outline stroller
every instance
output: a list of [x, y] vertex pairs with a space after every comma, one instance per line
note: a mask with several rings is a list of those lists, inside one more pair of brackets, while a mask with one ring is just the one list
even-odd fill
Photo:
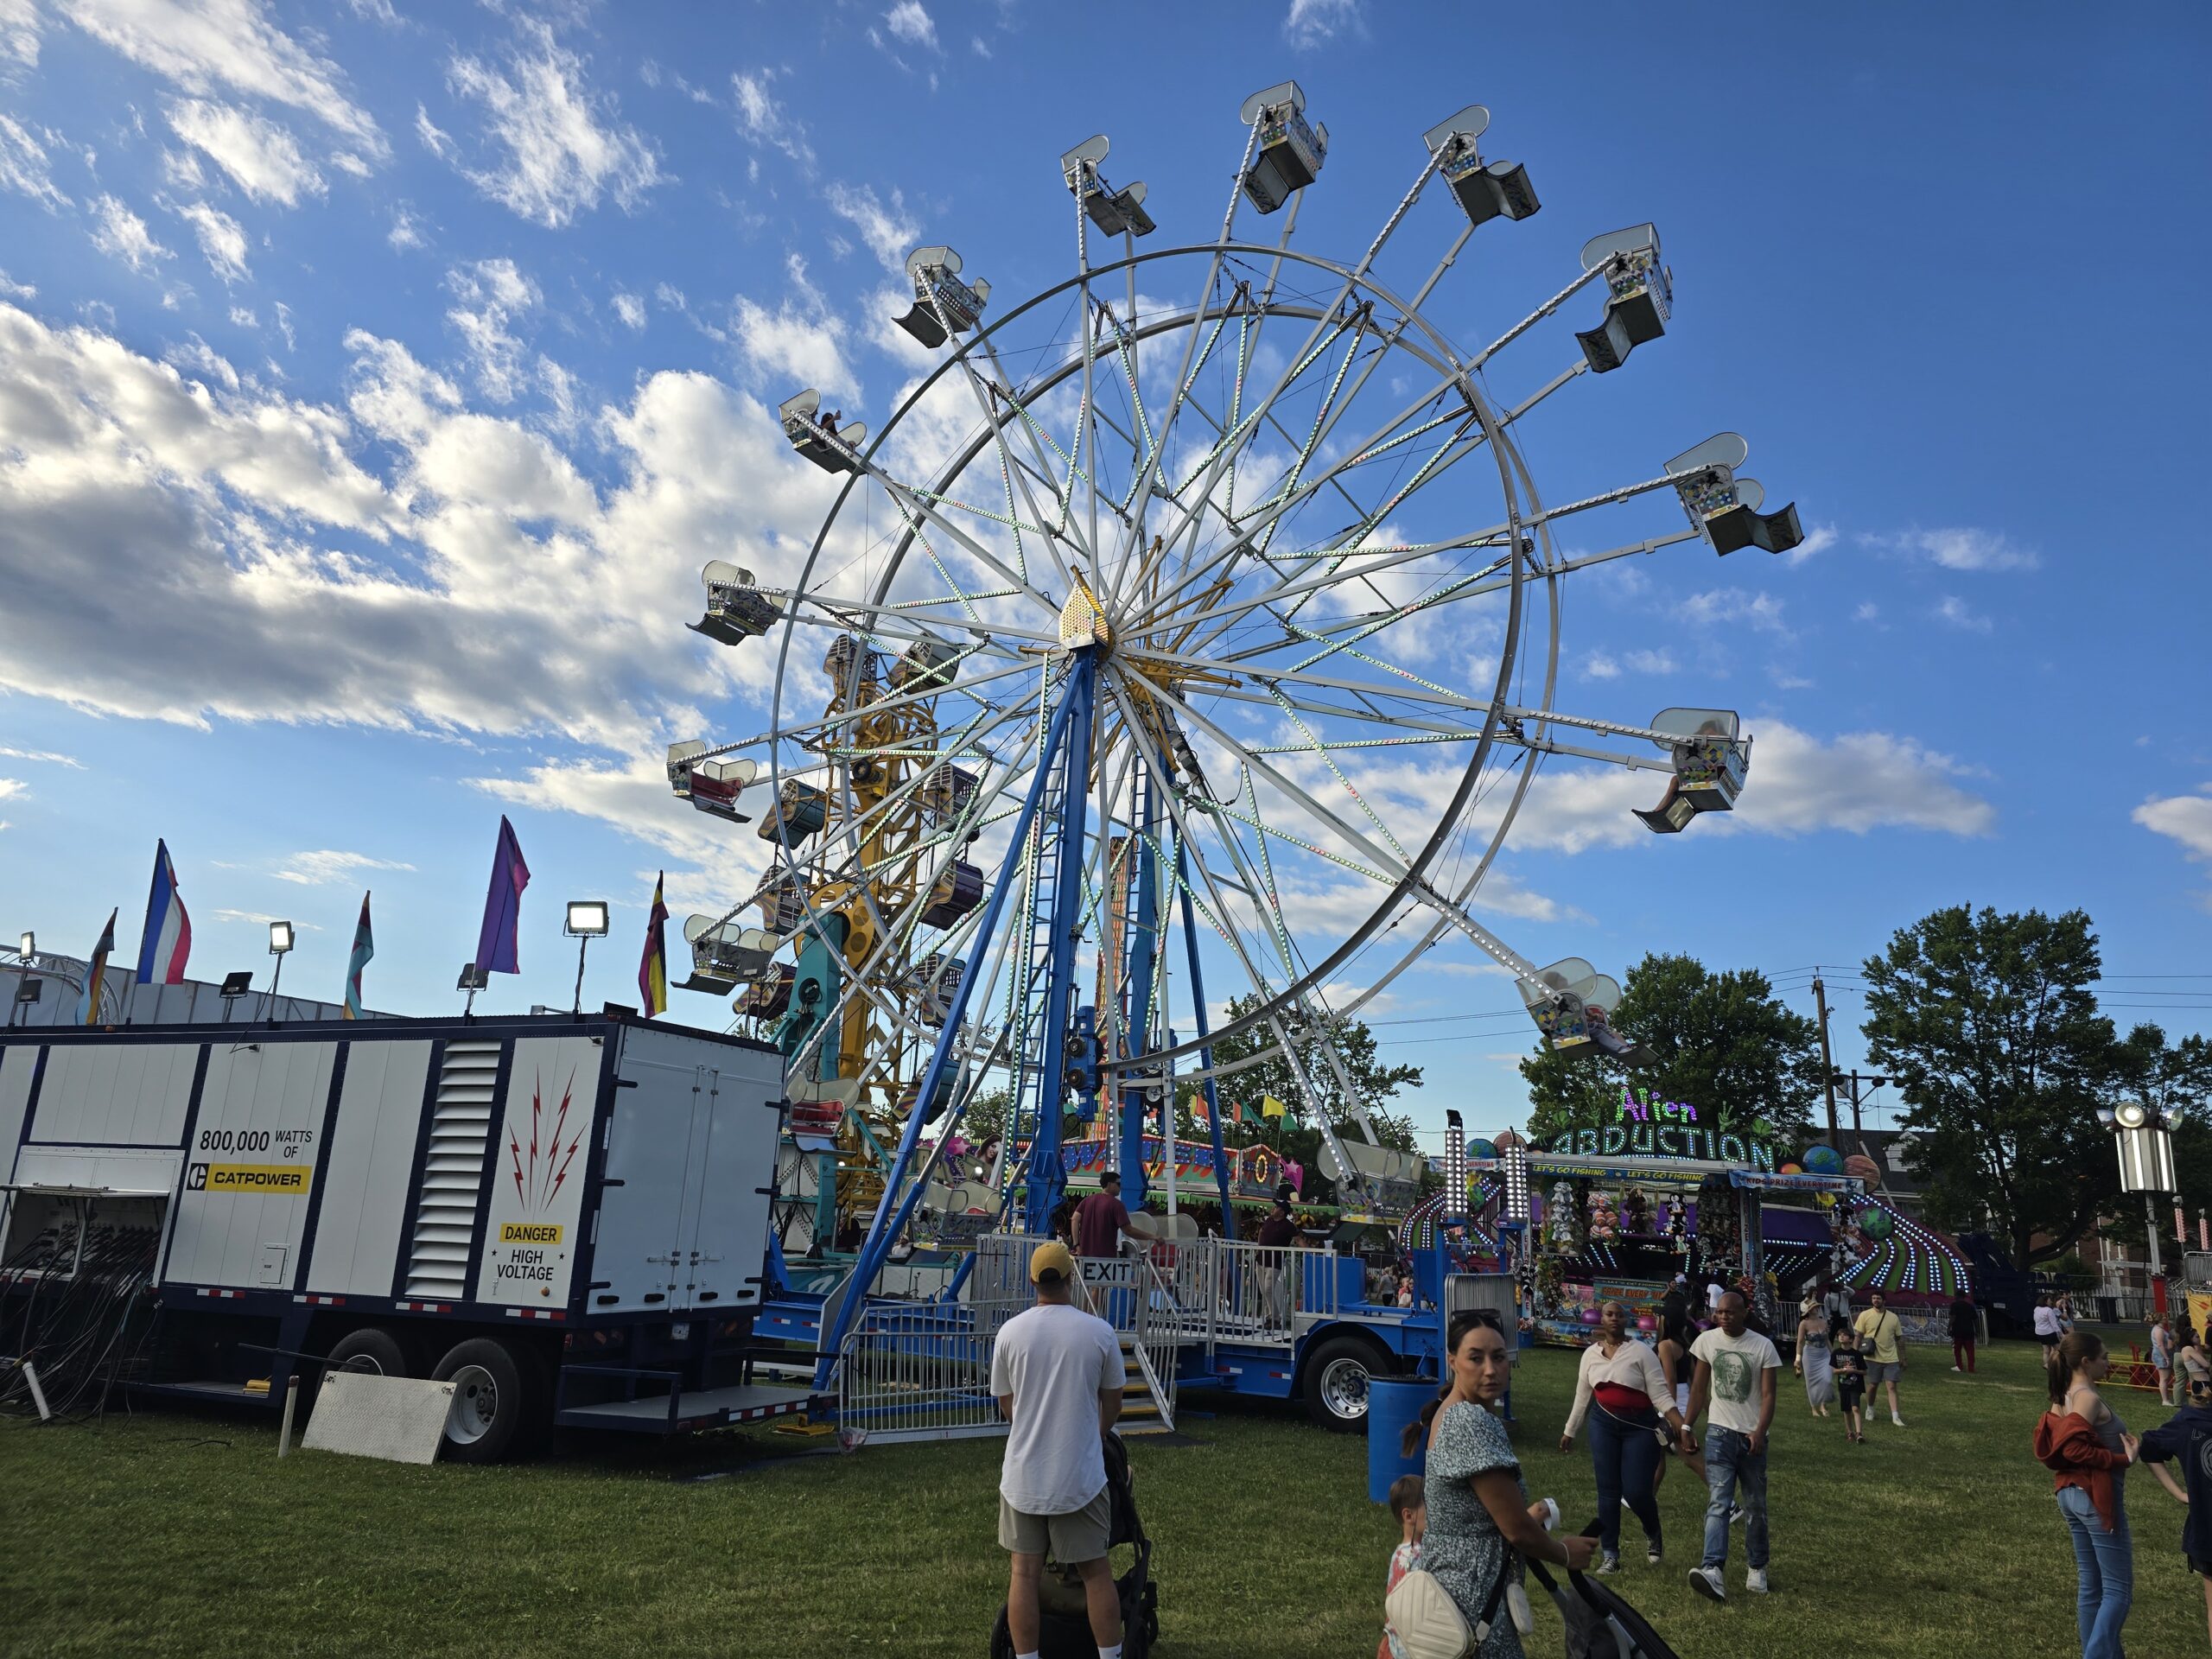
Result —
[[[1109, 1540], [1110, 1563], [1114, 1551], [1127, 1546], [1133, 1554], [1128, 1566], [1116, 1577], [1123, 1626], [1123, 1659], [1146, 1659], [1159, 1635], [1157, 1585], [1150, 1579], [1151, 1547], [1135, 1506], [1127, 1451], [1119, 1435], [1108, 1433], [1103, 1442], [1110, 1513]], [[1047, 1559], [1039, 1586], [1041, 1653], [1045, 1659], [1096, 1659], [1097, 1649], [1090, 1630], [1083, 1582], [1073, 1569]], [[1015, 1652], [1003, 1605], [991, 1637], [990, 1659], [1014, 1659]]]
[[[1551, 1597], [1565, 1623], [1567, 1659], [1680, 1659], [1674, 1649], [1637, 1612], [1602, 1581], [1577, 1572], [1567, 1573], [1566, 1586], [1556, 1582], [1541, 1561], [1529, 1560], [1528, 1571]], [[1599, 1529], [1595, 1520], [1584, 1531], [1593, 1536]]]

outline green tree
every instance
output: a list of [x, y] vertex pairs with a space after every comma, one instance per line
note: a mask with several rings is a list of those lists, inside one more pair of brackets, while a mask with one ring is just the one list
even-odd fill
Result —
[[1607, 1011], [1613, 1028], [1653, 1052], [1656, 1063], [1631, 1068], [1606, 1057], [1570, 1058], [1540, 1040], [1535, 1054], [1520, 1064], [1532, 1096], [1528, 1133], [1541, 1146], [1567, 1129], [1603, 1127], [1616, 1122], [1624, 1088], [1633, 1088], [1663, 1100], [1688, 1102], [1697, 1109], [1699, 1127], [1743, 1134], [1755, 1130], [1785, 1138], [1803, 1133], [1821, 1088], [1817, 1027], [1777, 998], [1766, 976], [1753, 969], [1715, 974], [1688, 955], [1649, 955], [1629, 971], [1618, 1008]]
[[2125, 1230], [2136, 1220], [2140, 1201], [2120, 1202], [2114, 1147], [2096, 1111], [2129, 1098], [2183, 1113], [2179, 1153], [2201, 1169], [2206, 1155], [2199, 1099], [2212, 1079], [2212, 1060], [2201, 1037], [2171, 1044], [2157, 1026], [2139, 1026], [2120, 1039], [2091, 991], [2101, 971], [2098, 943], [2086, 912], [2005, 914], [1961, 905], [1936, 911], [1896, 933], [1885, 954], [1868, 960], [1866, 1033], [1871, 1056], [1897, 1080], [1916, 1137], [1911, 1162], [1925, 1184], [1930, 1218], [1955, 1228], [1986, 1224], [2008, 1246], [2012, 1261], [2024, 1268], [2067, 1255], [2094, 1221], [2109, 1216]]
[[[1331, 1040], [1357, 1099], [1366, 1107], [1382, 1145], [1408, 1151], [1416, 1150], [1411, 1118], [1389, 1115], [1382, 1107], [1404, 1087], [1419, 1087], [1423, 1075], [1421, 1066], [1381, 1065], [1371, 1029], [1357, 1019], [1331, 1019], [1325, 1032], [1319, 1023], [1287, 1018], [1283, 1020], [1318, 1105], [1340, 1135], [1360, 1135], [1344, 1094], [1343, 1080], [1325, 1051], [1325, 1038]], [[1302, 1122], [1276, 1125], [1259, 1121], [1262, 1099], [1271, 1095], [1303, 1121], [1311, 1116], [1288, 1059], [1279, 1050], [1220, 1080], [1216, 1088], [1224, 1110], [1224, 1139], [1235, 1146], [1265, 1141], [1307, 1162], [1319, 1141], [1319, 1129]], [[1264, 1023], [1212, 1044], [1212, 1058], [1218, 1068], [1274, 1046], [1274, 1029]], [[1261, 1005], [1257, 993], [1230, 1003], [1229, 1016], [1237, 1018]], [[1239, 1123], [1229, 1111], [1231, 1101], [1243, 1105], [1253, 1121]], [[1306, 1137], [1309, 1154], [1291, 1150], [1293, 1136]], [[1185, 1103], [1197, 1091], [1185, 1090]]]

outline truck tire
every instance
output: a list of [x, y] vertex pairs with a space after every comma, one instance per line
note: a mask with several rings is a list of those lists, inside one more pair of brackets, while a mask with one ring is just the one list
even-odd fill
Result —
[[538, 1411], [534, 1368], [499, 1338], [472, 1338], [454, 1344], [431, 1370], [432, 1380], [455, 1383], [440, 1455], [446, 1460], [468, 1464], [493, 1464], [522, 1449]]
[[1378, 1347], [1358, 1336], [1338, 1335], [1321, 1341], [1306, 1357], [1301, 1392], [1309, 1418], [1314, 1424], [1341, 1433], [1363, 1432], [1366, 1425], [1368, 1382], [1371, 1375], [1389, 1373], [1389, 1359]]
[[301, 1390], [300, 1415], [302, 1421], [311, 1414], [324, 1376], [330, 1371], [343, 1370], [403, 1377], [416, 1374], [397, 1336], [381, 1326], [363, 1326], [347, 1332], [331, 1346], [325, 1362], [319, 1365], [302, 1365], [297, 1381]]

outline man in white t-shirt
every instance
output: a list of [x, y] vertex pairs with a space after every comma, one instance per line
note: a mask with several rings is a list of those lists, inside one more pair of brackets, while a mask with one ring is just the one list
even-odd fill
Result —
[[1718, 1304], [1719, 1325], [1700, 1334], [1690, 1347], [1696, 1367], [1687, 1417], [1693, 1421], [1710, 1405], [1705, 1451], [1708, 1491], [1703, 1562], [1688, 1573], [1693, 1588], [1717, 1601], [1726, 1600], [1723, 1577], [1732, 1508], [1739, 1486], [1746, 1533], [1747, 1591], [1767, 1593], [1770, 1546], [1767, 1502], [1767, 1440], [1776, 1408], [1779, 1354], [1768, 1338], [1747, 1328], [1748, 1306], [1741, 1294], [1729, 1290]]
[[1110, 1508], [1102, 1440], [1119, 1416], [1127, 1370], [1112, 1326], [1071, 1304], [1076, 1265], [1065, 1245], [1055, 1240], [1037, 1247], [1029, 1263], [1038, 1305], [1009, 1319], [995, 1339], [991, 1388], [1011, 1426], [1002, 1465], [999, 1535], [1012, 1560], [1007, 1608], [1009, 1632], [1018, 1659], [1038, 1659], [1041, 1639], [1039, 1588], [1046, 1554], [1077, 1570], [1084, 1585], [1090, 1623], [1101, 1659], [1122, 1659], [1123, 1628], [1109, 1556]]

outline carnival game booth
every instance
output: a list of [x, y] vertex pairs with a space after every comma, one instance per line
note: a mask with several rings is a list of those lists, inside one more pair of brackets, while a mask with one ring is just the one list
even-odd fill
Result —
[[[1780, 1299], [1820, 1272], [1833, 1247], [1831, 1210], [1854, 1207], [1865, 1186], [1857, 1176], [1776, 1167], [1770, 1147], [1704, 1131], [1676, 1129], [1669, 1142], [1743, 1155], [1726, 1158], [1593, 1149], [1611, 1143], [1612, 1135], [1585, 1131], [1525, 1154], [1530, 1210], [1524, 1249], [1515, 1264], [1522, 1288], [1525, 1328], [1535, 1341], [1580, 1346], [1589, 1339], [1604, 1300], [1620, 1300], [1628, 1309], [1631, 1328], [1655, 1337], [1662, 1301], [1675, 1275], [1684, 1273], [1698, 1284], [1713, 1274], [1751, 1293], [1756, 1312], [1770, 1329], [1778, 1328]], [[1504, 1157], [1491, 1142], [1470, 1146], [1471, 1196], [1477, 1226], [1495, 1237], [1504, 1218], [1497, 1207]]]

